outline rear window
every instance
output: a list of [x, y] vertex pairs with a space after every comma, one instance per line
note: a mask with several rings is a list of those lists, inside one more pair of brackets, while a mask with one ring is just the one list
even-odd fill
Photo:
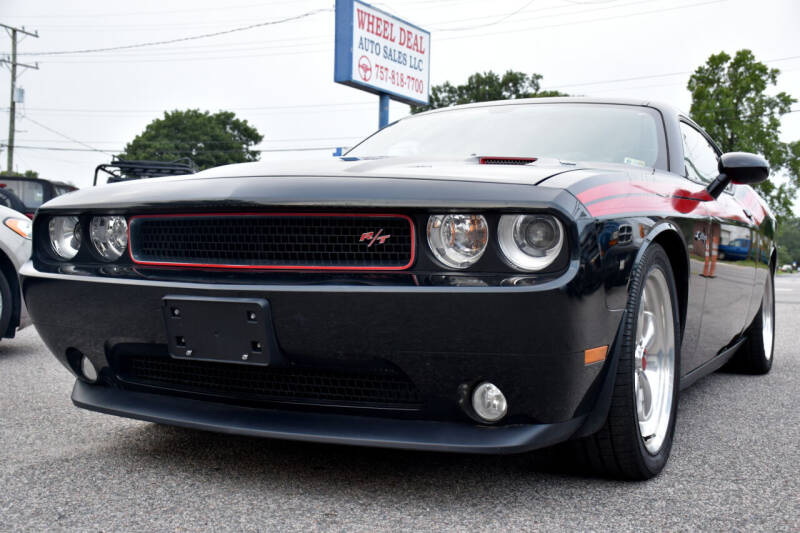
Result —
[[45, 195], [44, 186], [41, 182], [25, 179], [9, 179], [0, 179], [0, 186], [11, 191], [24, 203], [27, 208], [37, 208], [43, 204], [45, 200]]

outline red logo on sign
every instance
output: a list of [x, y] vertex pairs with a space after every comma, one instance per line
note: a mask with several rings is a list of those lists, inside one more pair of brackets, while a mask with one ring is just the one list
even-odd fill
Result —
[[378, 244], [384, 244], [392, 235], [382, 235], [383, 229], [381, 228], [377, 233], [373, 232], [364, 232], [361, 236], [358, 242], [369, 241], [367, 247], [370, 247], [377, 241]]
[[361, 56], [358, 63], [358, 68], [361, 78], [365, 81], [369, 81], [371, 77], [372, 73], [372, 66], [370, 61], [367, 56]]

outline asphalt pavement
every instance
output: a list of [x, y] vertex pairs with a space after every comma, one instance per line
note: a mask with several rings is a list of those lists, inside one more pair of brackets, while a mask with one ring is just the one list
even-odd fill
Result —
[[554, 531], [701, 530], [800, 531], [800, 332], [800, 274], [778, 276], [776, 283], [777, 323], [775, 363], [771, 374], [757, 377], [717, 372], [682, 393], [675, 444], [669, 464], [659, 477], [643, 483], [617, 482], [571, 474], [565, 465], [548, 463], [547, 454], [495, 457], [380, 450], [253, 439], [166, 427], [78, 410], [69, 400], [73, 379], [51, 356], [32, 327], [21, 332], [16, 339], [0, 341], [0, 530], [149, 531], [482, 531], [533, 530]]

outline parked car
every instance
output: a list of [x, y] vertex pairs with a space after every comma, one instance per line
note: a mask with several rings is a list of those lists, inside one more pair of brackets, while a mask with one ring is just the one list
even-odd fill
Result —
[[781, 271], [785, 273], [792, 273], [794, 270], [793, 266], [790, 264], [785, 264], [781, 266]]
[[40, 178], [31, 178], [19, 176], [2, 176], [0, 179], [0, 187], [10, 191], [21, 201], [24, 206], [24, 210], [22, 212], [32, 219], [37, 208], [50, 199], [78, 189], [73, 185], [58, 181], [53, 181]]
[[[166, 424], [247, 435], [344, 444], [475, 453], [514, 453], [570, 441], [585, 462], [608, 476], [635, 479], [651, 478], [663, 468], [672, 447], [680, 390], [730, 361], [750, 373], [767, 373], [772, 366], [774, 329], [775, 218], [749, 185], [767, 179], [767, 162], [757, 154], [721, 153], [710, 137], [684, 114], [666, 105], [637, 101], [556, 98], [481, 103], [438, 110], [399, 120], [364, 140], [341, 158], [303, 163], [251, 163], [215, 168], [192, 175], [122, 183], [76, 192], [43, 205], [34, 222], [35, 252], [21, 272], [25, 298], [40, 335], [59, 361], [77, 377], [71, 400], [81, 408]], [[766, 262], [717, 263], [711, 241], [746, 230], [766, 253]]]
[[[30, 323], [21, 294], [19, 279], [17, 273], [20, 268], [31, 256], [31, 235], [32, 223], [24, 214], [0, 205], [0, 219], [2, 223], [0, 230], [0, 338], [13, 338], [17, 330], [26, 326]], [[1, 191], [0, 197], [4, 197]]]
[[745, 260], [748, 258], [750, 250], [750, 239], [739, 238], [734, 240], [727, 244], [720, 244], [718, 248], [719, 252], [719, 258], [722, 260]]

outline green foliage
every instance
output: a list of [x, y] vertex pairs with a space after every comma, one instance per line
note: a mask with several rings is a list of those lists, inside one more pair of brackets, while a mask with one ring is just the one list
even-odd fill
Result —
[[120, 159], [168, 161], [189, 157], [200, 170], [226, 164], [254, 161], [258, 159], [259, 153], [251, 148], [260, 142], [264, 137], [245, 120], [238, 119], [233, 112], [221, 111], [213, 114], [195, 109], [182, 111], [178, 110], [165, 113], [163, 118], [153, 120], [144, 131], [125, 146], [125, 152], [119, 155]]
[[18, 172], [6, 170], [4, 171], [0, 171], [0, 176], [9, 176], [31, 178], [38, 178], [39, 176], [38, 172], [31, 170], [27, 170], [22, 174]]
[[449, 82], [431, 87], [430, 103], [426, 106], [411, 106], [411, 112], [415, 113], [450, 106], [475, 102], [549, 96], [568, 96], [557, 91], [542, 91], [540, 84], [543, 75], [537, 74], [527, 74], [510, 70], [501, 76], [491, 71], [471, 75], [465, 84], [456, 86]]
[[791, 205], [800, 180], [800, 141], [788, 144], [780, 141], [780, 116], [790, 111], [791, 106], [796, 100], [785, 92], [769, 95], [766, 90], [776, 85], [780, 70], [768, 68], [764, 63], [757, 61], [750, 50], [739, 50], [733, 58], [724, 52], [710, 56], [705, 65], [698, 67], [689, 79], [688, 88], [692, 96], [691, 115], [721, 146], [723, 152], [738, 151], [761, 153], [769, 162], [773, 172], [786, 171], [790, 177], [789, 183], [779, 186], [770, 180], [757, 186], [780, 219], [785, 219], [791, 212]]
[[778, 262], [779, 266], [783, 264], [792, 263], [794, 260], [800, 262], [800, 218], [789, 218], [779, 225], [776, 239], [778, 246]]

